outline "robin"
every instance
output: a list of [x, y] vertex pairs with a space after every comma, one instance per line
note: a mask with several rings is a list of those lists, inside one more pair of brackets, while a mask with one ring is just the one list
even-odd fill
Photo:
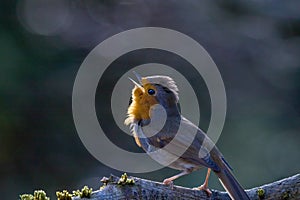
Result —
[[142, 77], [134, 72], [138, 80], [138, 83], [130, 79], [135, 85], [132, 91], [132, 94], [127, 112], [128, 116], [125, 121], [125, 125], [130, 125], [131, 130], [137, 145], [150, 155], [154, 159], [161, 164], [168, 165], [168, 167], [182, 171], [182, 172], [163, 181], [165, 185], [172, 185], [174, 180], [184, 175], [186, 175], [203, 167], [208, 168], [207, 174], [204, 183], [196, 189], [205, 190], [209, 196], [211, 192], [208, 187], [208, 181], [211, 170], [217, 175], [220, 181], [232, 199], [239, 200], [250, 199], [232, 173], [232, 169], [226, 161], [224, 157], [215, 145], [203, 131], [187, 119], [183, 117], [180, 113], [178, 105], [179, 100], [178, 89], [173, 79], [167, 76], [154, 76]]

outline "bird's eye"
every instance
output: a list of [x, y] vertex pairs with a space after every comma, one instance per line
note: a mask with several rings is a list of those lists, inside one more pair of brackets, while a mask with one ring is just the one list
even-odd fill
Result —
[[154, 95], [155, 94], [155, 90], [151, 89], [149, 89], [148, 92], [149, 95]]

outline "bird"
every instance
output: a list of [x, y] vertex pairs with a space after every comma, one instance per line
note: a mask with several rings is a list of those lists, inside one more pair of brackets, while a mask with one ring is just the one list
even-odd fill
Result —
[[234, 176], [231, 168], [220, 151], [212, 141], [201, 129], [186, 118], [181, 115], [179, 105], [179, 91], [175, 82], [171, 77], [163, 75], [158, 75], [141, 77], [138, 73], [134, 72], [138, 82], [128, 78], [134, 83], [127, 111], [127, 116], [124, 123], [129, 126], [136, 143], [141, 148], [156, 161], [169, 167], [181, 171], [180, 173], [169, 178], [164, 179], [163, 184], [168, 185], [173, 185], [173, 181], [180, 177], [191, 173], [204, 167], [208, 168], [206, 177], [204, 183], [200, 186], [194, 189], [204, 190], [210, 196], [212, 193], [208, 186], [208, 181], [212, 170], [218, 177], [223, 186], [233, 200], [247, 200], [250, 198]]

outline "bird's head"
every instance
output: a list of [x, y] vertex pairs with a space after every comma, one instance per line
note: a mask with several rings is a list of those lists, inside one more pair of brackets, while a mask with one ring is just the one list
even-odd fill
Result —
[[179, 99], [178, 94], [178, 89], [173, 79], [167, 76], [159, 76], [161, 75], [153, 76], [142, 77], [134, 72], [139, 82], [133, 81], [135, 80], [130, 79], [135, 85], [132, 91], [131, 101], [128, 110], [128, 116], [127, 123], [132, 120], [136, 121], [143, 120], [147, 120], [151, 118], [150, 108], [155, 105], [159, 104], [164, 107], [167, 113], [178, 113], [177, 103]]

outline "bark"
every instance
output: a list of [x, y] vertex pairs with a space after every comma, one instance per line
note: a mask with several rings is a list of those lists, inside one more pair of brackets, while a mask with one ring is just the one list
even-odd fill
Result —
[[[112, 175], [108, 178], [103, 177], [102, 182], [105, 184], [98, 191], [94, 191], [90, 199], [95, 200], [112, 199], [116, 200], [117, 199], [157, 199], [161, 200], [172, 199], [201, 199], [206, 200], [210, 199], [227, 200], [231, 200], [227, 193], [222, 191], [212, 190], [212, 194], [209, 198], [204, 191], [193, 190], [191, 189], [178, 186], [166, 186], [161, 183], [149, 180], [147, 180], [135, 177], [128, 177], [123, 175], [121, 178]], [[250, 189], [246, 190], [247, 194], [249, 195], [250, 199], [257, 200], [266, 199], [271, 200], [277, 199], [281, 200], [285, 200], [300, 199], [300, 174], [298, 174], [293, 176], [268, 184]]]

